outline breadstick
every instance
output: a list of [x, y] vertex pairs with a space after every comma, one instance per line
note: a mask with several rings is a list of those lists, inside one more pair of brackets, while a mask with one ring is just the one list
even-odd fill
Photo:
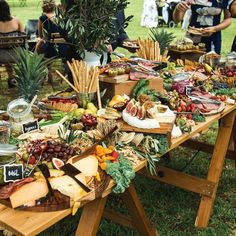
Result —
[[74, 83], [76, 79], [75, 73], [72, 67], [72, 66], [68, 60], [67, 63], [67, 64], [72, 74], [73, 79]]
[[98, 107], [100, 109], [102, 109], [101, 97], [99, 84], [99, 80], [97, 78], [97, 93]]
[[67, 80], [65, 76], [63, 76], [57, 69], [56, 72], [70, 87], [74, 89], [74, 92], [75, 90], [78, 94], [80, 92], [75, 88], [73, 84], [72, 84]]
[[80, 90], [79, 85], [79, 73], [76, 61], [75, 59], [72, 59], [72, 63], [75, 73], [76, 77], [74, 82], [75, 86], [78, 90]]
[[92, 73], [92, 75], [90, 83], [88, 92], [90, 93], [92, 89], [92, 86], [94, 82], [95, 76], [95, 68], [93, 68]]

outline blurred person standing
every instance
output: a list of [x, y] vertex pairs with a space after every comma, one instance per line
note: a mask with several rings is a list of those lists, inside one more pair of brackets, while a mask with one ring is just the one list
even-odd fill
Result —
[[141, 26], [149, 28], [154, 28], [158, 26], [158, 16], [157, 5], [155, 0], [144, 0], [143, 7], [143, 9], [141, 19]]
[[[229, 12], [230, 10], [231, 17], [235, 18], [236, 16], [236, 0], [230, 0], [228, 4]], [[235, 35], [234, 40], [232, 44], [231, 51], [235, 51], [236, 53], [236, 37]]]
[[[213, 50], [220, 55], [221, 49], [221, 30], [225, 29], [231, 24], [232, 20], [229, 11], [227, 10], [227, 6], [228, 0], [195, 0], [194, 2], [187, 0], [179, 3], [176, 7], [173, 14], [173, 18], [176, 23], [180, 22], [183, 18], [185, 13], [190, 8], [192, 13], [189, 26], [199, 28], [204, 28], [202, 36], [187, 35], [189, 37], [196, 43], [200, 42], [205, 43], [206, 51], [208, 52]], [[223, 21], [221, 21], [221, 15], [223, 11], [224, 15]]]

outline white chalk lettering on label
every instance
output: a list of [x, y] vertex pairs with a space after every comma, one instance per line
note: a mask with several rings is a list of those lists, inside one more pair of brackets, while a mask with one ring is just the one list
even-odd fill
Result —
[[8, 171], [8, 176], [14, 176], [18, 177], [19, 176], [18, 169], [14, 170]]

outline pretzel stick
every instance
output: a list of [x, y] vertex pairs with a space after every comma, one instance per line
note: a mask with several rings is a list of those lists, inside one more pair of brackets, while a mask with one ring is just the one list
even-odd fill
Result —
[[72, 84], [67, 80], [65, 76], [63, 76], [57, 69], [56, 72], [71, 88], [73, 88], [73, 90], [77, 92], [78, 93], [80, 92], [75, 88], [73, 84]]

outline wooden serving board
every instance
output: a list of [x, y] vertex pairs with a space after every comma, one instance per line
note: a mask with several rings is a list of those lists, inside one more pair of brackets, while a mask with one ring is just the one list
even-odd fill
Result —
[[174, 123], [163, 123], [165, 122], [160, 123], [160, 128], [148, 129], [139, 128], [131, 126], [124, 121], [123, 119], [119, 119], [118, 122], [122, 124], [121, 129], [121, 131], [127, 131], [134, 132], [145, 133], [162, 134], [167, 134], [172, 132], [173, 127]]
[[[44, 212], [59, 211], [67, 209], [71, 207], [71, 202], [69, 197], [64, 195], [58, 191], [57, 190], [53, 190], [54, 194], [54, 196], [49, 199], [44, 201], [43, 200], [41, 204], [35, 206], [29, 207], [23, 207], [23, 206], [15, 208], [17, 210], [29, 211], [40, 212]], [[111, 179], [99, 166], [98, 171], [101, 181], [96, 180], [96, 178], [92, 177], [90, 179], [88, 183], [87, 184], [91, 191], [82, 197], [77, 201], [80, 201], [82, 205], [99, 197], [102, 196], [103, 191], [106, 189], [110, 182]], [[6, 206], [12, 208], [11, 204], [10, 199], [3, 199], [5, 200], [0, 200], [0, 203]]]
[[199, 50], [195, 49], [191, 50], [183, 50], [171, 49], [170, 47], [169, 51], [170, 51], [181, 54], [192, 53], [200, 54], [204, 54], [207, 53], [203, 50]]
[[121, 83], [126, 81], [129, 80], [129, 74], [118, 75], [113, 77], [111, 76], [105, 75], [107, 74], [101, 74], [103, 75], [99, 75], [99, 81], [110, 83]]
[[[64, 210], [70, 208], [70, 198], [62, 194], [58, 191], [54, 190], [54, 196], [44, 201], [39, 205], [34, 206], [30, 207], [21, 207], [15, 208], [18, 210], [30, 211], [43, 212], [57, 211]], [[0, 200], [0, 203], [8, 207], [12, 207], [9, 199], [5, 199], [7, 200]]]

